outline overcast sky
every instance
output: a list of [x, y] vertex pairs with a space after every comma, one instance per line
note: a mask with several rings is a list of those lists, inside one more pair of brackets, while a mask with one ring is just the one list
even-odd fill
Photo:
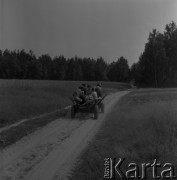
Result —
[[50, 54], [52, 57], [58, 55], [62, 54], [66, 57], [76, 56], [83, 57], [91, 57], [96, 58], [102, 56], [107, 62], [116, 61], [121, 55], [128, 59], [130, 66], [133, 62], [137, 62], [147, 40], [149, 33], [154, 27], [161, 32], [163, 32], [165, 25], [169, 23], [173, 20], [177, 23], [177, 0], [0, 0], [0, 49], [4, 49], [7, 48], [12, 50], [17, 49], [23, 49], [27, 50], [32, 49], [37, 56], [46, 53]]

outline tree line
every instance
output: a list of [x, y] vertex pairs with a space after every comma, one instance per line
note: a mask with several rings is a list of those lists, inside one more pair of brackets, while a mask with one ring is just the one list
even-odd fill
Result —
[[144, 52], [140, 55], [139, 60], [138, 62], [133, 64], [130, 71], [131, 73], [131, 78], [135, 80], [136, 85], [140, 86], [149, 87], [172, 87], [177, 86], [177, 25], [172, 20], [172, 22], [166, 25], [163, 33], [161, 33], [155, 29], [151, 32], [149, 34], [148, 40], [146, 44], [145, 45]]
[[37, 58], [31, 50], [29, 52], [25, 52], [25, 50], [19, 50], [11, 51], [7, 49], [3, 51], [0, 49], [0, 78], [7, 79], [13, 79], [11, 78], [20, 79], [34, 79], [57, 80], [75, 80], [98, 81], [121, 81], [123, 82], [128, 80], [130, 72], [130, 70], [127, 59], [120, 57], [117, 61], [110, 64], [105, 61], [102, 57], [96, 59], [90, 58], [80, 58], [76, 56], [75, 57], [66, 59], [63, 55], [57, 56], [52, 59], [48, 54], [44, 54]]
[[110, 63], [106, 62], [102, 57], [95, 59], [86, 57], [82, 58], [76, 56], [71, 58], [66, 58], [62, 55], [52, 58], [47, 54], [42, 55], [38, 58], [34, 55], [33, 51], [25, 52], [25, 50], [19, 50], [11, 51], [7, 49], [3, 51], [0, 49], [0, 78], [11, 79], [35, 79], [58, 80], [75, 80], [98, 81], [110, 81], [125, 82], [133, 80], [137, 86], [144, 87], [162, 87], [177, 86], [177, 25], [173, 21], [166, 25], [163, 33], [161, 33], [154, 28], [150, 33], [147, 42], [145, 45], [143, 53], [140, 55], [139, 60], [130, 67], [126, 58], [122, 56], [117, 61]]

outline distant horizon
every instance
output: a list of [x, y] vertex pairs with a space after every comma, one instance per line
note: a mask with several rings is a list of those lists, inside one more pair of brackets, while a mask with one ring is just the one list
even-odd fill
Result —
[[62, 55], [68, 59], [76, 56], [81, 58], [88, 57], [95, 59], [102, 57], [108, 63], [115, 61], [122, 56], [128, 60], [129, 66], [138, 61], [141, 54], [144, 50], [145, 43], [146, 43], [150, 32], [155, 29], [162, 33], [165, 29], [165, 25], [173, 21], [177, 23], [177, 0], [130, 0], [132, 1], [126, 0], [89, 0], [61, 0], [57, 1], [41, 0], [32, 0], [28, 1], [18, 0], [1, 0], [0, 3], [1, 14], [0, 23], [0, 49], [4, 51], [5, 49], [14, 50], [20, 50], [24, 49], [27, 53], [31, 49], [37, 57], [47, 53], [53, 58]]

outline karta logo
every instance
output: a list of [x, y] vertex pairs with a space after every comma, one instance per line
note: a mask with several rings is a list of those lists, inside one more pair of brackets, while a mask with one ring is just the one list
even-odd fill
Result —
[[[104, 174], [104, 178], [107, 179], [147, 179], [147, 172], [152, 178], [157, 179], [161, 178], [162, 179], [176, 179], [175, 172], [175, 168], [173, 164], [171, 163], [163, 163], [165, 164], [158, 163], [156, 159], [154, 159], [153, 163], [147, 163], [137, 164], [133, 162], [132, 163], [128, 163], [128, 165], [125, 165], [125, 158], [119, 158], [118, 160], [109, 158], [105, 158], [104, 161], [104, 167], [105, 165]], [[123, 165], [124, 163], [124, 168], [122, 167]]]

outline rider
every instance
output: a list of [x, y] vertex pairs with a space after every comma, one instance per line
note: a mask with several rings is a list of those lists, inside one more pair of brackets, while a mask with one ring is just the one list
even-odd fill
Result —
[[101, 86], [101, 83], [98, 83], [95, 89], [95, 90], [97, 93], [98, 98], [102, 98], [103, 94]]
[[87, 95], [91, 95], [92, 91], [92, 87], [89, 85], [87, 85]]
[[85, 96], [84, 91], [82, 86], [79, 86], [76, 91], [79, 98], [82, 99], [83, 104], [85, 101]]
[[82, 104], [83, 101], [79, 96], [77, 92], [74, 92], [73, 95], [73, 99], [76, 103], [81, 104]]
[[83, 89], [85, 96], [87, 92], [87, 89], [86, 84], [83, 83], [81, 87], [82, 87], [82, 91]]
[[96, 88], [94, 86], [92, 89], [92, 93], [91, 93], [93, 100], [97, 100], [98, 98], [97, 91], [96, 93]]

